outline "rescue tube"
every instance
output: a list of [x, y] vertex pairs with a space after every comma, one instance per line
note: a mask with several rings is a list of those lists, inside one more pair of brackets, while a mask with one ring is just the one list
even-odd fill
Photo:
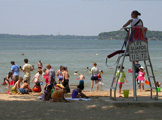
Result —
[[124, 50], [119, 50], [117, 51], [116, 51], [108, 55], [107, 58], [110, 58], [118, 54], [123, 53], [126, 51]]

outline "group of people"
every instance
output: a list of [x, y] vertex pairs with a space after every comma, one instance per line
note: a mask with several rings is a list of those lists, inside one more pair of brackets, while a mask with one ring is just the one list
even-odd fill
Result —
[[[28, 59], [24, 59], [25, 64], [23, 67], [16, 65], [14, 61], [11, 61], [11, 70], [4, 79], [3, 85], [6, 84], [7, 84], [7, 88], [9, 94], [10, 90], [9, 90], [11, 82], [14, 84], [11, 90], [11, 92], [15, 94], [18, 93], [23, 94], [27, 94], [30, 92], [40, 92], [42, 91], [41, 86], [43, 83], [42, 77], [45, 81], [44, 90], [44, 92], [42, 96], [42, 99], [45, 101], [53, 99], [53, 101], [59, 101], [60, 97], [61, 98], [66, 101], [63, 96], [64, 96], [64, 93], [69, 93], [70, 91], [69, 82], [69, 78], [70, 76], [68, 72], [67, 67], [62, 66], [61, 65], [59, 70], [57, 70], [56, 74], [57, 78], [57, 82], [55, 79], [55, 72], [53, 68], [50, 64], [47, 64], [45, 69], [43, 69], [43, 65], [41, 61], [39, 61], [37, 65], [38, 65], [37, 72], [33, 77], [31, 81], [30, 82], [31, 76], [31, 71], [35, 70], [34, 69], [34, 65], [30, 65], [28, 62]], [[84, 78], [85, 78], [83, 74], [81, 74], [79, 78], [80, 78], [80, 80], [79, 84], [76, 89], [72, 92], [73, 94], [72, 96], [76, 98], [77, 97], [82, 96], [86, 97], [83, 93], [82, 95], [82, 91], [84, 88]], [[20, 71], [22, 71], [24, 72], [24, 76], [23, 77], [19, 76]], [[32, 89], [30, 87], [30, 83], [33, 83], [34, 81], [34, 85]], [[58, 81], [58, 85], [57, 83]], [[75, 90], [75, 94], [74, 92]]]
[[[9, 93], [9, 90], [11, 82], [12, 81], [14, 85], [12, 88], [12, 92], [15, 93], [17, 93], [17, 89], [19, 89], [19, 90], [22, 94], [27, 93], [29, 92], [27, 91], [31, 91], [30, 86], [29, 88], [30, 83], [31, 71], [35, 70], [34, 69], [34, 66], [29, 64], [28, 61], [28, 59], [24, 59], [25, 66], [24, 64], [23, 68], [20, 66], [19, 66], [13, 61], [10, 62], [12, 66], [11, 65], [11, 70], [4, 79], [4, 80], [3, 84], [7, 84], [7, 88]], [[24, 72], [24, 76], [23, 78], [19, 76], [19, 72], [22, 71]], [[24, 80], [24, 82], [20, 87], [20, 83], [23, 82]]]

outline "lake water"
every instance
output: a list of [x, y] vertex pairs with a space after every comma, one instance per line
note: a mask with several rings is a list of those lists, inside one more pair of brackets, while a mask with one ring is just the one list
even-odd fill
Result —
[[[2, 82], [4, 78], [10, 70], [11, 66], [10, 61], [14, 60], [17, 65], [22, 66], [24, 65], [24, 59], [27, 58], [29, 59], [29, 63], [37, 67], [37, 63], [40, 59], [43, 63], [44, 67], [48, 64], [52, 65], [56, 71], [58, 70], [60, 65], [67, 66], [70, 76], [70, 85], [77, 85], [79, 81], [75, 79], [79, 76], [72, 75], [76, 69], [80, 75], [82, 72], [85, 76], [85, 90], [90, 90], [90, 75], [86, 69], [87, 67], [91, 68], [93, 62], [96, 62], [99, 69], [104, 71], [102, 77], [104, 82], [104, 86], [100, 86], [100, 90], [109, 90], [111, 84], [115, 69], [114, 63], [116, 62], [117, 56], [113, 57], [114, 58], [109, 59], [108, 64], [114, 69], [109, 69], [105, 64], [106, 56], [111, 53], [122, 48], [123, 40], [63, 40], [41, 39], [9, 39], [5, 40], [1, 39], [0, 42], [0, 54], [1, 58], [0, 65], [0, 82]], [[149, 41], [149, 50], [155, 74], [156, 80], [162, 82], [161, 77], [162, 79], [162, 52], [161, 54], [162, 48], [162, 41]], [[132, 74], [128, 73], [128, 69], [131, 69], [131, 64], [128, 57], [127, 57], [124, 63], [126, 75], [127, 77], [128, 83], [124, 84], [123, 88], [130, 89], [132, 88]], [[0, 92], [6, 91], [6, 86], [0, 86]], [[32, 73], [32, 78], [36, 72], [36, 68]], [[21, 71], [19, 76], [23, 76], [23, 72]], [[139, 63], [143, 66], [143, 61]], [[22, 53], [26, 54], [23, 57]], [[95, 90], [95, 85], [94, 88]]]

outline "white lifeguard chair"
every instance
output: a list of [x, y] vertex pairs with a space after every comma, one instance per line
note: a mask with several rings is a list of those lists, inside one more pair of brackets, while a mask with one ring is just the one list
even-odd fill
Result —
[[[133, 72], [132, 76], [133, 80], [133, 90], [134, 100], [137, 100], [136, 86], [135, 71], [135, 61], [143, 61], [146, 70], [146, 74], [148, 78], [151, 93], [150, 94], [152, 100], [153, 98], [153, 88], [156, 92], [156, 94], [154, 98], [156, 98], [158, 101], [158, 92], [155, 78], [151, 61], [149, 54], [148, 47], [148, 41], [146, 37], [146, 33], [147, 29], [148, 28], [142, 27], [134, 26], [136, 27], [126, 28], [130, 30], [129, 31], [126, 43], [126, 48], [124, 52], [125, 53], [120, 54], [118, 58], [116, 67], [114, 75], [110, 89], [110, 98], [114, 100], [116, 100], [116, 93], [118, 82], [119, 77], [120, 75], [120, 71], [118, 76], [116, 76], [116, 72], [117, 72], [119, 65], [121, 70], [124, 63], [125, 57], [128, 56], [129, 56], [129, 58], [132, 63], [132, 68]], [[116, 80], [114, 83], [114, 79], [116, 79]], [[114, 91], [114, 96], [113, 93], [113, 89]]]

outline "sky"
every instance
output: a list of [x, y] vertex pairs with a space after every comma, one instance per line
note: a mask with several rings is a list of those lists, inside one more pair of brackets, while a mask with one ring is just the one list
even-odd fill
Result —
[[144, 26], [151, 30], [158, 31], [162, 31], [162, 0], [0, 0], [0, 34], [10, 34], [33, 35], [75, 35], [87, 35], [85, 36], [97, 35], [102, 32], [107, 32], [120, 30], [120, 29], [131, 17], [131, 12], [134, 10], [138, 10], [141, 14], [140, 18], [144, 21]]

